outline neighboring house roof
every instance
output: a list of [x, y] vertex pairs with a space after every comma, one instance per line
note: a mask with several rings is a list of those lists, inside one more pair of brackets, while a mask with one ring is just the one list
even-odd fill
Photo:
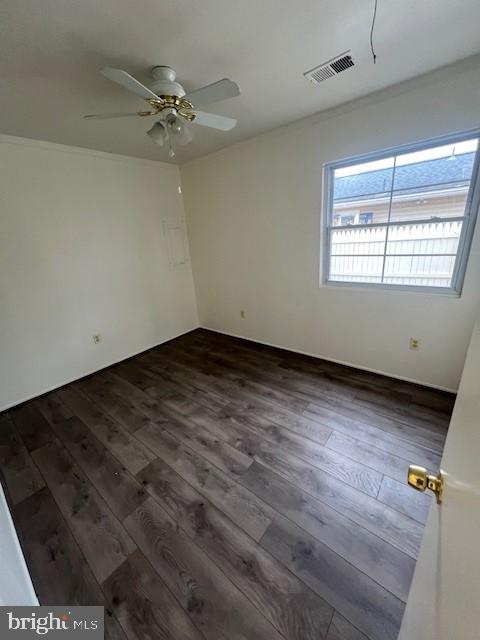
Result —
[[[413, 164], [400, 166], [395, 169], [395, 179], [394, 190], [418, 190], [427, 191], [450, 186], [453, 187], [468, 186], [473, 168], [475, 153], [468, 153], [449, 157], [436, 159]], [[376, 194], [384, 194], [390, 192], [392, 176], [392, 169], [382, 169], [374, 171], [336, 178], [334, 188], [334, 200], [341, 200], [355, 199]]]

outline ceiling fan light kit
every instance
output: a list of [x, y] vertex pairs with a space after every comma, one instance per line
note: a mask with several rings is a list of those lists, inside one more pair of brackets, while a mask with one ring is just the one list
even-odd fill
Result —
[[164, 127], [162, 123], [158, 122], [153, 125], [151, 129], [147, 131], [147, 134], [155, 144], [157, 144], [160, 146], [164, 146], [166, 136], [166, 132]]
[[156, 122], [147, 134], [154, 143], [162, 147], [167, 145], [169, 150], [169, 156], [174, 158], [175, 152], [174, 144], [187, 145], [192, 139], [192, 135], [187, 126], [184, 124], [172, 114], [168, 114], [164, 121]]
[[90, 119], [106, 119], [137, 116], [141, 117], [156, 116], [160, 118], [147, 133], [151, 140], [160, 146], [168, 146], [170, 158], [175, 155], [175, 143], [182, 145], [191, 143], [193, 136], [187, 125], [191, 123], [227, 132], [236, 126], [237, 121], [227, 117], [200, 111], [195, 107], [241, 95], [237, 83], [225, 78], [187, 94], [181, 84], [176, 81], [176, 73], [171, 67], [158, 65], [152, 68], [151, 73], [153, 81], [148, 88], [125, 71], [106, 66], [101, 72], [104, 76], [147, 101], [151, 110], [130, 113], [95, 114], [83, 116]]

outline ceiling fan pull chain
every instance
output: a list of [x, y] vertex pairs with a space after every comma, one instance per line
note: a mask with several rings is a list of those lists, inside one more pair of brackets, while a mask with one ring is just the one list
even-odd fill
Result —
[[168, 127], [166, 127], [165, 130], [168, 143], [168, 149], [169, 147], [168, 154], [171, 159], [175, 156], [175, 150], [173, 145], [172, 140]]

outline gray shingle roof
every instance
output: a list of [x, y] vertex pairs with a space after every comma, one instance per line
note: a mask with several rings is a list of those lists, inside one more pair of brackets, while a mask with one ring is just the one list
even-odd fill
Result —
[[[440, 186], [444, 187], [453, 186], [457, 187], [468, 185], [472, 172], [475, 157], [475, 153], [468, 153], [450, 157], [435, 159], [424, 162], [400, 166], [396, 168], [394, 190], [410, 190], [415, 191], [422, 186], [422, 191], [432, 190]], [[334, 200], [345, 200], [361, 198], [367, 196], [389, 193], [392, 179], [392, 169], [383, 169], [354, 175], [336, 178], [334, 188]]]

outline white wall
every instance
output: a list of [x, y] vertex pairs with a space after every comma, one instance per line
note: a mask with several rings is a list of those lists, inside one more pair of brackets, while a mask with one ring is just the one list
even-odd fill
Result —
[[[322, 164], [332, 160], [480, 126], [480, 61], [478, 57], [378, 93], [345, 106], [284, 127], [184, 165], [181, 170], [200, 320], [204, 326], [402, 377], [450, 389], [457, 388], [480, 294], [480, 223], [477, 228], [462, 297], [458, 299], [446, 296], [324, 287], [318, 285]], [[422, 339], [420, 352], [408, 350], [409, 336]], [[316, 90], [329, 91], [328, 82]], [[246, 319], [240, 318], [240, 309], [245, 309]]]
[[[162, 226], [165, 220], [184, 224], [183, 200], [178, 192], [179, 178], [178, 168], [170, 165], [0, 135], [0, 410], [84, 375], [191, 329], [198, 324], [191, 270], [189, 264], [171, 268]], [[92, 335], [102, 334], [102, 342], [95, 346]]]

